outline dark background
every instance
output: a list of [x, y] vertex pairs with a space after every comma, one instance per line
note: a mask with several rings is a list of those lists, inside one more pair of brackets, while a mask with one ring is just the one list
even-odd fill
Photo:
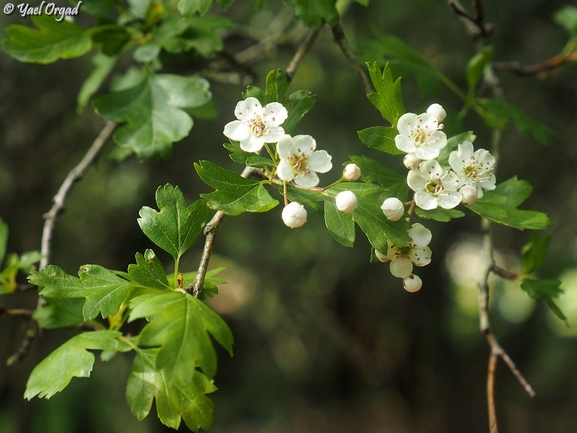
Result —
[[[290, 230], [283, 226], [278, 208], [268, 213], [226, 218], [218, 234], [212, 266], [225, 266], [228, 283], [211, 305], [220, 312], [235, 334], [235, 357], [220, 352], [213, 432], [245, 433], [256, 432], [480, 433], [488, 431], [485, 389], [489, 348], [478, 329], [476, 275], [479, 266], [479, 218], [472, 214], [448, 224], [425, 222], [433, 233], [433, 264], [418, 271], [425, 284], [418, 294], [407, 294], [385, 265], [368, 263], [370, 246], [360, 231], [354, 249], [342, 248], [323, 228], [323, 221], [309, 210], [309, 221], [302, 229]], [[39, 250], [43, 215], [67, 172], [79, 161], [104, 124], [89, 107], [81, 114], [76, 113], [76, 94], [91, 68], [90, 56], [48, 65], [22, 64], [0, 53], [0, 215], [10, 226], [9, 252]], [[233, 109], [246, 85], [210, 82], [218, 115], [215, 119], [196, 119], [191, 135], [178, 144], [168, 161], [143, 164], [131, 158], [120, 165], [103, 156], [74, 190], [56, 227], [52, 261], [73, 275], [81, 264], [94, 263], [121, 270], [134, 261], [134, 253], [153, 247], [135, 222], [141, 205], [154, 206], [154, 190], [167, 182], [181, 186], [189, 202], [210, 189], [200, 182], [191, 164], [204, 158], [239, 172], [243, 168], [231, 162], [222, 146], [222, 126], [233, 118]], [[525, 78], [498, 71], [508, 101], [557, 132], [549, 148], [522, 135], [511, 125], [503, 132], [498, 182], [517, 175], [533, 184], [534, 192], [523, 208], [546, 211], [556, 224], [551, 229], [551, 251], [539, 276], [561, 278], [566, 292], [558, 302], [574, 327], [577, 310], [577, 254], [575, 209], [577, 205], [577, 91], [576, 68], [565, 67], [550, 73]], [[563, 433], [577, 431], [576, 331], [552, 316], [544, 304], [531, 301], [514, 283], [493, 282], [491, 315], [496, 335], [538, 394], [531, 401], [502, 362], [498, 364], [496, 397], [502, 433]], [[24, 386], [31, 369], [75, 331], [44, 331], [23, 363], [13, 367], [0, 366], [0, 432], [164, 432], [153, 411], [144, 422], [135, 421], [124, 401], [124, 388], [132, 356], [118, 356], [107, 364], [97, 360], [90, 380], [74, 379], [68, 389], [49, 400], [23, 401]], [[294, 78], [290, 90], [308, 89], [317, 95], [317, 104], [294, 132], [314, 135], [320, 148], [332, 153], [335, 170], [320, 177], [324, 185], [336, 180], [348, 154], [366, 154], [404, 172], [400, 160], [364, 148], [355, 132], [384, 122], [365, 96], [360, 82], [325, 28]], [[372, 37], [371, 26], [400, 37], [457, 84], [465, 88], [464, 67], [475, 52], [474, 45], [444, 0], [388, 1], [374, 0], [368, 8], [352, 3], [341, 23], [353, 47]], [[496, 45], [495, 62], [516, 60], [524, 64], [538, 63], [557, 54], [567, 41], [567, 34], [551, 17], [566, 2], [554, 0], [508, 0], [486, 3], [486, 20], [495, 23], [494, 35], [486, 42]], [[249, 2], [236, 1], [225, 14], [239, 23], [241, 30], [227, 35], [225, 51], [234, 54], [270, 34], [271, 20], [287, 12], [275, 0], [258, 9]], [[413, 75], [402, 79], [406, 110], [421, 113], [431, 102], [439, 102], [455, 117], [462, 103], [444, 87], [435, 94], [421, 96]], [[286, 68], [296, 48], [288, 31], [295, 25], [289, 22], [286, 37], [270, 45], [262, 57], [250, 64], [260, 88], [269, 69]], [[530, 233], [495, 227], [495, 246], [499, 263], [514, 271], [520, 267], [519, 250], [530, 238]], [[19, 347], [26, 325], [21, 319], [0, 320], [0, 359], [3, 363]], [[477, 133], [476, 147], [490, 147], [491, 130], [473, 115], [466, 117], [464, 127]], [[188, 74], [203, 73], [207, 62], [181, 58], [168, 65], [167, 70]], [[33, 308], [37, 300], [33, 292], [1, 297], [4, 305]], [[184, 270], [196, 270], [200, 241], [182, 261]], [[30, 19], [0, 15], [0, 27], [15, 23], [30, 25]]]

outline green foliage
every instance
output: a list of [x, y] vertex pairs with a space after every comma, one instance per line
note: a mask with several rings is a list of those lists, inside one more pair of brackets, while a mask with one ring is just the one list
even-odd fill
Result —
[[77, 110], [80, 114], [84, 110], [92, 96], [97, 92], [116, 64], [117, 60], [117, 56], [110, 56], [98, 53], [93, 58], [94, 69], [83, 83], [77, 98]]
[[408, 189], [405, 177], [391, 170], [379, 162], [365, 156], [349, 156], [350, 161], [360, 167], [361, 171], [361, 181], [366, 182], [376, 183], [382, 187], [384, 192], [388, 193], [388, 197], [396, 197], [403, 201], [407, 200]]
[[536, 300], [544, 300], [548, 306], [554, 313], [557, 317], [566, 322], [567, 322], [567, 319], [552, 298], [556, 298], [564, 292], [560, 287], [562, 281], [555, 279], [533, 279], [527, 278], [522, 281], [521, 288], [532, 298]]
[[527, 229], [540, 230], [550, 226], [551, 222], [547, 215], [541, 212], [535, 211], [517, 209], [517, 207], [527, 199], [532, 192], [532, 188], [528, 182], [518, 180], [515, 176], [497, 186], [495, 190], [485, 192], [483, 198], [468, 206], [467, 207], [482, 216], [494, 222], [521, 230]]
[[69, 384], [73, 377], [89, 377], [95, 360], [94, 354], [87, 350], [99, 350], [114, 349], [118, 344], [117, 338], [122, 334], [116, 331], [98, 331], [96, 332], [86, 332], [73, 337], [54, 351], [34, 368], [27, 383], [24, 397], [29, 400], [36, 396], [48, 399], [65, 388]]
[[82, 298], [45, 298], [48, 304], [34, 311], [33, 317], [39, 324], [42, 328], [49, 329], [63, 328], [84, 322], [83, 308], [86, 301]]
[[379, 67], [377, 62], [367, 63], [368, 71], [376, 92], [367, 95], [372, 104], [377, 108], [383, 117], [392, 125], [396, 127], [397, 121], [405, 112], [402, 96], [401, 87], [401, 78], [393, 80], [392, 71], [387, 63], [382, 71]]
[[548, 249], [550, 235], [546, 235], [540, 238], [535, 232], [532, 235], [531, 241], [523, 247], [522, 252], [523, 274], [528, 275], [536, 271], [542, 264]]
[[[158, 258], [152, 250], [148, 249], [144, 254], [138, 253], [136, 255], [136, 264], [130, 264], [128, 267], [128, 273], [135, 285], [140, 285], [145, 288], [152, 288], [162, 290], [171, 289], [166, 276], [164, 268]], [[156, 228], [161, 230], [160, 226], [156, 226], [152, 223], [150, 226], [144, 223], [147, 227], [153, 226], [155, 230]], [[176, 238], [179, 239], [178, 233]], [[177, 247], [174, 251], [178, 251]]]
[[199, 200], [188, 206], [179, 187], [168, 184], [163, 187], [159, 187], [156, 192], [156, 201], [159, 211], [146, 206], [142, 207], [139, 213], [140, 217], [138, 222], [144, 234], [153, 242], [172, 256], [177, 261], [192, 245], [201, 233], [206, 222], [210, 217], [210, 212], [203, 201]]
[[243, 151], [240, 147], [240, 143], [233, 141], [229, 142], [222, 145], [231, 152], [229, 156], [233, 161], [246, 166], [250, 166], [256, 168], [270, 169], [274, 169], [276, 166], [270, 158], [263, 157], [250, 152]]
[[213, 377], [216, 371], [216, 353], [208, 334], [209, 332], [232, 356], [232, 348], [233, 338], [229, 328], [222, 319], [202, 302], [188, 294], [173, 291], [164, 293], [142, 295], [131, 300], [130, 304], [132, 311], [129, 317], [129, 321], [145, 317], [149, 322], [140, 333], [139, 345], [145, 347], [160, 347], [156, 361], [156, 368], [166, 370], [171, 377], [186, 379], [195, 367], [199, 367], [209, 378]]
[[118, 276], [113, 272], [98, 265], [87, 265], [81, 266], [78, 273], [80, 278], [73, 277], [55, 265], [49, 265], [39, 271], [34, 271], [30, 274], [29, 281], [41, 288], [40, 294], [48, 298], [68, 299], [73, 298], [84, 298], [83, 316], [85, 320], [90, 320], [101, 314], [103, 318], [114, 316], [133, 287], [130, 282]]
[[352, 214], [340, 212], [336, 207], [334, 199], [325, 198], [324, 203], [324, 219], [327, 229], [337, 242], [346, 247], [353, 247], [355, 239], [355, 226]]
[[438, 208], [431, 210], [424, 210], [418, 207], [415, 207], [415, 212], [418, 217], [425, 219], [431, 219], [442, 222], [448, 222], [452, 219], [460, 218], [466, 216], [462, 211], [455, 209], [448, 209]]
[[194, 164], [196, 170], [200, 178], [208, 185], [214, 188], [215, 192], [200, 195], [205, 199], [208, 206], [214, 210], [221, 210], [230, 215], [239, 215], [245, 212], [266, 212], [278, 205], [278, 201], [271, 197], [263, 185], [257, 181], [246, 179], [230, 171], [220, 167], [208, 161], [202, 161]]
[[468, 96], [473, 98], [477, 87], [482, 78], [484, 69], [494, 56], [494, 46], [487, 46], [473, 56], [467, 65], [466, 72], [466, 77], [468, 88]]
[[329, 25], [334, 26], [338, 23], [339, 17], [335, 4], [337, 0], [283, 0], [286, 4], [295, 8], [295, 15], [297, 19], [307, 26], [318, 30], [323, 24], [325, 20]]
[[58, 22], [55, 16], [41, 15], [30, 17], [37, 29], [19, 25], [8, 26], [5, 31], [9, 39], [3, 41], [3, 50], [19, 61], [45, 64], [52, 63], [59, 59], [70, 59], [82, 56], [92, 48], [92, 43], [89, 32], [75, 24], [65, 20]]

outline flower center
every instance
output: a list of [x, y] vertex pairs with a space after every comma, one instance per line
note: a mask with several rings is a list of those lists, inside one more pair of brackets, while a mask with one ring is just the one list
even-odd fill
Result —
[[489, 180], [494, 169], [493, 167], [488, 169], [483, 167], [482, 163], [481, 163], [474, 159], [468, 166], [464, 167], [463, 171], [465, 176], [470, 180], [474, 182], [481, 182]]
[[412, 134], [412, 138], [415, 144], [415, 146], [419, 147], [425, 145], [426, 145], [429, 135], [426, 131], [419, 126]]
[[249, 127], [252, 134], [258, 137], [260, 137], [264, 133], [266, 129], [266, 125], [262, 119], [260, 115], [256, 115], [254, 118], [250, 119], [249, 123]]
[[291, 164], [295, 172], [299, 174], [304, 175], [309, 174], [310, 170], [308, 163], [308, 159], [303, 153], [299, 152], [289, 157], [289, 159]]
[[442, 183], [440, 179], [436, 179], [429, 182], [425, 185], [425, 191], [430, 194], [434, 196], [437, 196], [444, 188]]

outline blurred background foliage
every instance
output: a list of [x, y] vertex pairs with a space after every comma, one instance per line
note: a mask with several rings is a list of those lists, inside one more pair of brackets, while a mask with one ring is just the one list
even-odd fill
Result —
[[[236, 338], [234, 358], [221, 352], [216, 380], [219, 391], [212, 395], [217, 407], [213, 432], [241, 433], [260, 432], [474, 433], [487, 431], [486, 378], [489, 348], [478, 330], [476, 272], [479, 268], [480, 220], [474, 213], [448, 224], [427, 222], [433, 233], [433, 263], [419, 272], [425, 284], [419, 294], [409, 295], [383, 264], [369, 264], [369, 245], [360, 232], [354, 249], [341, 248], [324, 228], [322, 219], [309, 212], [309, 222], [300, 230], [287, 230], [277, 209], [269, 213], [226, 218], [218, 235], [212, 267], [225, 266], [228, 283], [211, 303], [231, 327]], [[577, 424], [577, 330], [577, 181], [577, 70], [569, 66], [536, 76], [520, 77], [506, 71], [498, 72], [507, 100], [557, 132], [549, 148], [521, 134], [511, 125], [503, 132], [499, 182], [515, 175], [532, 183], [535, 192], [523, 207], [547, 212], [555, 224], [550, 230], [552, 247], [539, 276], [562, 278], [565, 294], [558, 300], [572, 327], [553, 317], [544, 304], [532, 302], [514, 283], [493, 281], [491, 315], [496, 335], [535, 389], [538, 397], [531, 401], [506, 367], [500, 363], [497, 375], [497, 406], [502, 431], [511, 433], [572, 432]], [[120, 165], [104, 155], [74, 190], [57, 225], [52, 261], [70, 274], [87, 262], [124, 270], [136, 254], [152, 246], [135, 222], [141, 205], [154, 206], [154, 190], [167, 182], [180, 186], [190, 202], [209, 189], [196, 176], [191, 163], [205, 158], [240, 173], [223, 148], [223, 124], [233, 119], [233, 108], [249, 82], [262, 87], [268, 70], [286, 67], [304, 34], [287, 7], [273, 0], [262, 2], [235, 1], [225, 13], [215, 6], [212, 12], [232, 18], [239, 28], [224, 31], [225, 53], [233, 55], [245, 49], [246, 67], [235, 72], [238, 83], [223, 83], [213, 67], [227, 66], [227, 55], [218, 56], [213, 62], [179, 56], [167, 65], [168, 72], [208, 76], [217, 115], [196, 121], [190, 135], [175, 146], [173, 154], [167, 161], [143, 164], [131, 158]], [[38, 250], [44, 214], [66, 173], [76, 164], [105, 123], [88, 108], [79, 115], [75, 110], [77, 93], [91, 66], [89, 57], [44, 66], [19, 63], [2, 52], [0, 60], [0, 214], [10, 227], [9, 252]], [[22, 400], [27, 377], [35, 365], [74, 331], [45, 331], [21, 365], [0, 368], [0, 433], [167, 432], [154, 415], [141, 422], [135, 421], [124, 401], [124, 383], [131, 360], [120, 356], [107, 363], [97, 361], [91, 380], [77, 379], [62, 393], [49, 400]], [[334, 171], [320, 177], [325, 185], [336, 179], [348, 155], [362, 153], [385, 162], [389, 156], [364, 148], [355, 131], [383, 122], [362, 91], [362, 85], [325, 28], [300, 66], [289, 90], [308, 89], [317, 95], [317, 104], [294, 132], [314, 135], [320, 147], [333, 154]], [[398, 36], [465, 90], [464, 68], [476, 49], [444, 0], [372, 1], [368, 7], [350, 3], [341, 21], [348, 39], [361, 59], [368, 58], [364, 42], [374, 38], [374, 29]], [[554, 13], [570, 2], [556, 0], [511, 0], [485, 3], [486, 19], [496, 25], [489, 42], [495, 46], [495, 61], [534, 64], [556, 55], [567, 41], [567, 32], [553, 21]], [[440, 102], [452, 117], [461, 109], [460, 101], [444, 87], [422, 96], [414, 76], [402, 78], [406, 110], [420, 113], [432, 102]], [[495, 226], [495, 245], [499, 264], [513, 271], [520, 269], [519, 252], [531, 233]], [[0, 321], [0, 358], [3, 362], [18, 348], [27, 325], [22, 319]], [[477, 118], [469, 115], [462, 126], [477, 133], [476, 147], [489, 147], [491, 131]], [[1, 299], [7, 307], [35, 307], [34, 293], [21, 293]], [[202, 244], [184, 258], [183, 269], [195, 270]], [[0, 27], [31, 22], [16, 15], [0, 17]], [[390, 166], [403, 173], [401, 158], [390, 158]]]

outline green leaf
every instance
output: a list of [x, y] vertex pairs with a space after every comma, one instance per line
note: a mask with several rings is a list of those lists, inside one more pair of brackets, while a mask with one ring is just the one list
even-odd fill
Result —
[[139, 318], [145, 318], [150, 321], [141, 331], [139, 343], [141, 347], [160, 347], [156, 364], [158, 369], [166, 369], [173, 377], [186, 378], [195, 366], [200, 367], [209, 378], [213, 377], [216, 371], [217, 363], [216, 353], [208, 333], [232, 355], [233, 336], [225, 322], [213, 311], [202, 302], [190, 295], [177, 292], [171, 292], [162, 294], [149, 294], [134, 298], [131, 302], [132, 311], [129, 318], [129, 322]]
[[136, 264], [130, 264], [128, 267], [128, 273], [134, 282], [144, 287], [165, 290], [170, 288], [165, 272], [165, 270], [160, 261], [153, 251], [148, 248], [143, 255], [139, 253], [136, 254]]
[[52, 63], [59, 59], [70, 59], [82, 56], [92, 48], [92, 43], [89, 33], [84, 29], [73, 23], [63, 20], [58, 22], [55, 16], [40, 15], [30, 17], [37, 29], [19, 25], [11, 25], [6, 27], [5, 31], [9, 39], [3, 40], [3, 49], [12, 57], [22, 62], [28, 62], [44, 64]]
[[[288, 197], [290, 202], [295, 201], [299, 203], [304, 204], [311, 208], [315, 213], [322, 216], [324, 211], [322, 203], [325, 198], [320, 194], [311, 190], [293, 187], [288, 187]], [[283, 194], [283, 189], [281, 186], [278, 193]]]
[[118, 344], [117, 338], [122, 335], [120, 332], [104, 330], [105, 331], [86, 332], [73, 337], [55, 350], [35, 367], [28, 380], [24, 397], [29, 400], [36, 396], [48, 399], [65, 388], [69, 384], [73, 377], [89, 377], [95, 360], [94, 355], [87, 350], [99, 350], [114, 349]]
[[9, 234], [9, 230], [8, 226], [5, 221], [1, 218], [0, 219], [0, 266], [1, 266], [5, 256], [6, 255], [7, 245]]
[[210, 9], [214, 0], [178, 0], [178, 10], [182, 15], [189, 16], [198, 13], [202, 15], [206, 14]]
[[521, 284], [521, 288], [528, 293], [530, 297], [536, 300], [544, 300], [557, 317], [566, 322], [567, 322], [567, 319], [553, 300], [553, 298], [557, 298], [563, 291], [560, 287], [562, 281], [555, 279], [524, 279]]
[[126, 400], [134, 416], [141, 421], [149, 414], [154, 399], [156, 399], [156, 406], [159, 419], [164, 424], [174, 429], [179, 429], [181, 416], [190, 430], [196, 431], [200, 428], [209, 429], [213, 421], [214, 404], [205, 394], [215, 392], [216, 388], [206, 376], [194, 369], [190, 371], [190, 376], [185, 380], [173, 377], [165, 370], [156, 368], [156, 359], [159, 349], [138, 349], [128, 377], [126, 392]]
[[396, 127], [373, 126], [357, 132], [360, 139], [367, 147], [371, 148], [394, 155], [399, 155], [404, 153], [395, 146], [395, 138], [397, 134], [397, 131]]
[[324, 203], [324, 216], [325, 224], [329, 232], [334, 238], [338, 242], [342, 245], [348, 247], [353, 247], [355, 239], [355, 227], [353, 218], [351, 213], [344, 213], [339, 211], [336, 207], [334, 200], [329, 198], [325, 198]]
[[113, 57], [120, 55], [122, 51], [131, 41], [131, 36], [126, 27], [116, 24], [106, 23], [106, 24], [94, 27], [90, 31], [94, 43], [100, 46], [101, 51], [101, 55]]
[[527, 229], [540, 230], [551, 226], [551, 221], [545, 213], [534, 211], [517, 209], [517, 206], [526, 200], [532, 192], [532, 188], [528, 182], [518, 180], [516, 176], [498, 185], [495, 190], [485, 192], [483, 198], [478, 200], [474, 204], [466, 206], [481, 216], [494, 222], [521, 230]]
[[98, 115], [110, 121], [126, 123], [115, 132], [114, 139], [119, 146], [132, 149], [141, 160], [149, 160], [168, 157], [172, 150], [172, 143], [180, 140], [188, 134], [193, 124], [191, 117], [182, 108], [201, 106], [207, 103], [211, 96], [208, 82], [202, 78], [194, 77], [185, 77], [169, 74], [156, 75], [152, 74], [144, 74], [142, 81], [135, 85], [97, 98], [93, 101], [93, 105]]
[[241, 149], [239, 142], [233, 141], [222, 145], [231, 152], [230, 157], [233, 161], [243, 165], [252, 167], [259, 168], [271, 169], [277, 167], [270, 158], [263, 157], [250, 152], [246, 152]]
[[278, 102], [283, 103], [286, 99], [286, 94], [288, 85], [286, 75], [283, 70], [278, 69], [271, 71], [267, 74], [265, 92], [266, 98], [264, 103], [267, 104], [271, 102]]
[[476, 135], [471, 131], [468, 131], [449, 138], [448, 137], [447, 144], [441, 151], [439, 156], [437, 160], [441, 166], [447, 166], [450, 153], [458, 148], [458, 144], [462, 144], [464, 141], [468, 141], [474, 143], [476, 139]]
[[101, 314], [105, 318], [115, 315], [118, 311], [122, 303], [132, 288], [131, 283], [119, 277], [112, 272], [98, 265], [87, 265], [81, 266], [78, 272], [80, 279], [66, 273], [56, 265], [49, 265], [40, 271], [33, 271], [28, 279], [31, 283], [42, 288], [40, 294], [48, 298], [59, 298], [63, 299], [80, 298], [86, 299], [83, 309], [84, 320], [90, 320]]
[[316, 96], [306, 90], [300, 90], [289, 95], [288, 100], [287, 109], [289, 114], [287, 120], [282, 125], [282, 126], [286, 134], [292, 134], [298, 123], [304, 116], [308, 112], [312, 109], [316, 101]]
[[204, 226], [211, 214], [203, 200], [198, 200], [187, 207], [184, 196], [179, 187], [168, 184], [163, 187], [159, 187], [156, 192], [156, 201], [159, 211], [146, 206], [142, 207], [139, 213], [138, 223], [145, 235], [158, 246], [169, 253], [175, 260], [179, 260], [182, 255], [187, 251], [202, 232]]
[[315, 29], [319, 29], [325, 21], [332, 26], [334, 26], [338, 23], [339, 17], [338, 12], [335, 6], [336, 0], [283, 0], [286, 4], [295, 8], [295, 15], [298, 20], [307, 26]]
[[48, 305], [34, 311], [33, 318], [38, 321], [41, 327], [45, 329], [53, 329], [67, 327], [80, 323], [84, 321], [83, 308], [85, 301], [84, 299], [75, 298], [67, 299], [47, 299]]
[[481, 80], [485, 66], [494, 56], [494, 46], [487, 46], [475, 54], [470, 60], [467, 65], [466, 72], [466, 76], [468, 87], [468, 94], [471, 98], [475, 93], [478, 84]]
[[[6, 256], [4, 263], [4, 267], [0, 273], [0, 293], [11, 293], [18, 289], [18, 283], [16, 280], [18, 273], [21, 272], [28, 275], [34, 268], [35, 270], [34, 264], [38, 262], [42, 256], [38, 251], [24, 252], [21, 257], [13, 253]], [[6, 240], [7, 238], [7, 231], [6, 233]]]
[[535, 232], [532, 235], [531, 241], [523, 247], [522, 252], [523, 270], [523, 274], [528, 275], [536, 271], [542, 264], [548, 249], [550, 235], [546, 235], [540, 238]]
[[341, 182], [325, 190], [326, 194], [333, 198], [340, 192], [346, 190], [354, 192], [357, 197], [364, 197], [373, 195], [378, 194], [384, 194], [388, 192], [385, 188], [371, 183], [355, 182]]
[[448, 222], [452, 219], [460, 218], [466, 215], [461, 211], [456, 209], [447, 209], [439, 208], [431, 210], [424, 210], [418, 207], [415, 207], [416, 214], [421, 218], [426, 219], [431, 219], [442, 222]]
[[273, 199], [261, 183], [257, 181], [246, 179], [234, 173], [208, 161], [202, 161], [194, 164], [196, 170], [200, 178], [208, 185], [217, 190], [208, 194], [201, 194], [211, 209], [224, 211], [227, 215], [239, 215], [245, 212], [266, 212], [278, 205], [278, 201]]
[[104, 81], [108, 76], [114, 67], [118, 58], [114, 56], [112, 57], [102, 54], [97, 54], [93, 57], [92, 61], [95, 67], [93, 70], [83, 83], [79, 92], [77, 99], [77, 112], [81, 114], [91, 98], [98, 90]]
[[556, 12], [553, 17], [555, 22], [565, 28], [573, 38], [577, 38], [577, 7], [568, 5], [563, 7]]
[[401, 87], [401, 78], [393, 80], [392, 71], [387, 63], [382, 71], [376, 62], [367, 63], [370, 77], [376, 92], [367, 95], [372, 104], [377, 108], [383, 117], [392, 125], [396, 136], [396, 125], [398, 120], [405, 112], [402, 96]]
[[518, 108], [504, 101], [495, 99], [487, 99], [477, 98], [476, 101], [482, 109], [480, 113], [487, 125], [493, 128], [501, 130], [505, 128], [509, 119], [513, 119], [517, 128], [522, 134], [535, 139], [545, 145], [549, 145], [555, 134], [554, 130], [530, 118]]
[[363, 156], [353, 156], [349, 156], [350, 161], [358, 166], [361, 170], [361, 181], [366, 182], [377, 183], [382, 186], [387, 193], [389, 197], [393, 196], [398, 198], [402, 201], [407, 200], [408, 189], [406, 179], [407, 178], [391, 170], [379, 162], [370, 158]]
[[411, 240], [407, 233], [409, 227], [407, 222], [403, 220], [395, 222], [390, 221], [384, 216], [380, 207], [382, 203], [381, 197], [376, 196], [359, 197], [357, 207], [353, 213], [353, 218], [367, 237], [372, 246], [377, 250], [384, 253], [388, 250], [387, 238], [393, 243], [400, 246], [407, 246]]

